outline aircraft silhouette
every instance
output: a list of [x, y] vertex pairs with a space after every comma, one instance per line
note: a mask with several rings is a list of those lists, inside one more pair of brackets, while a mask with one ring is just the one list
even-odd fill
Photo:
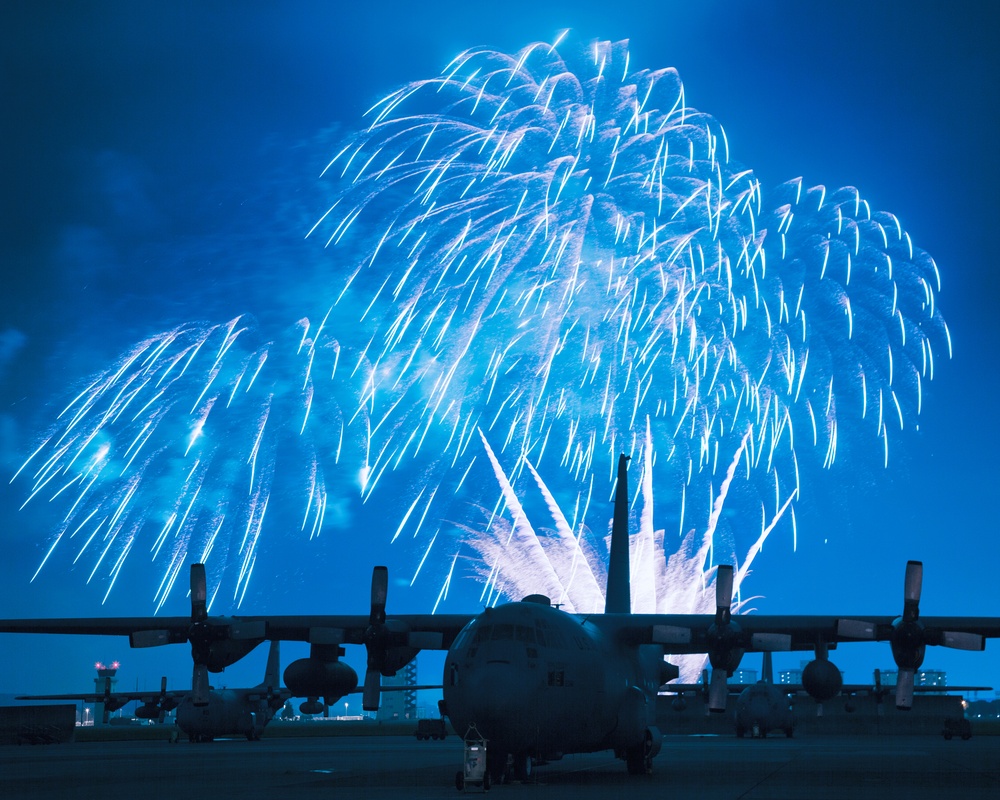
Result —
[[488, 741], [487, 770], [495, 782], [511, 773], [522, 779], [531, 773], [533, 760], [552, 760], [569, 753], [613, 750], [634, 775], [648, 772], [662, 740], [654, 716], [659, 687], [677, 676], [677, 669], [664, 660], [665, 654], [706, 653], [714, 670], [708, 691], [710, 708], [724, 710], [728, 691], [726, 683], [747, 651], [811, 650], [816, 654], [803, 671], [804, 690], [822, 703], [842, 688], [842, 676], [827, 654], [839, 642], [867, 640], [889, 641], [899, 672], [895, 701], [900, 708], [912, 706], [914, 674], [930, 644], [982, 651], [985, 637], [1000, 637], [1000, 617], [920, 617], [921, 562], [907, 563], [902, 616], [764, 615], [732, 614], [733, 567], [720, 565], [716, 574], [716, 610], [714, 614], [632, 614], [630, 604], [627, 455], [618, 461], [605, 614], [569, 614], [539, 595], [467, 615], [389, 615], [386, 611], [388, 572], [384, 566], [373, 569], [370, 614], [212, 617], [207, 614], [204, 565], [192, 565], [191, 617], [18, 620], [0, 620], [0, 632], [128, 635], [133, 647], [189, 642], [193, 659], [193, 702], [205, 701], [208, 672], [217, 672], [238, 660], [265, 639], [310, 642], [310, 656], [292, 663], [284, 674], [291, 694], [335, 701], [357, 685], [357, 674], [339, 659], [345, 645], [364, 645], [367, 655], [362, 707], [378, 709], [382, 676], [393, 676], [422, 649], [446, 650], [443, 683], [443, 707], [459, 735], [474, 729]]
[[[762, 655], [761, 679], [754, 683], [727, 683], [728, 693], [736, 696], [733, 720], [736, 736], [742, 738], [747, 735], [765, 739], [771, 732], [782, 732], [789, 738], [793, 736], [796, 723], [792, 700], [795, 696], [807, 692], [802, 684], [774, 683], [772, 653], [766, 650]], [[856, 711], [856, 700], [859, 695], [873, 696], [877, 704], [881, 704], [884, 698], [895, 691], [894, 687], [882, 685], [880, 670], [874, 669], [874, 684], [844, 684], [838, 693], [844, 700], [844, 710], [849, 713]], [[671, 705], [676, 712], [683, 712], [687, 707], [686, 696], [701, 695], [707, 700], [709, 692], [708, 670], [704, 670], [702, 683], [693, 684], [670, 683], [661, 689], [661, 695], [676, 695]], [[981, 686], [915, 686], [912, 691], [916, 693], [941, 694], [947, 692], [989, 691], [993, 687]], [[823, 705], [817, 702], [815, 714], [822, 717]]]
[[104, 704], [104, 722], [107, 723], [109, 714], [134, 701], [139, 703], [135, 715], [140, 718], [163, 720], [166, 713], [176, 709], [176, 724], [192, 742], [208, 742], [217, 737], [241, 735], [252, 741], [259, 740], [264, 728], [292, 695], [280, 686], [279, 666], [280, 640], [273, 640], [271, 645], [263, 681], [258, 686], [244, 689], [208, 689], [206, 703], [196, 704], [192, 691], [166, 689], [166, 676], [161, 681], [160, 692], [111, 692], [111, 678], [106, 678], [104, 694], [29, 695], [16, 698], [22, 700], [74, 700]]

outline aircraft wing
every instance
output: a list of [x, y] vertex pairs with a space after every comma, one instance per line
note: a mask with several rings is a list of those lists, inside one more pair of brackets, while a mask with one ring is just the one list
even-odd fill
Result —
[[163, 695], [159, 691], [127, 692], [113, 691], [110, 695], [93, 693], [42, 695], [30, 695], [18, 696], [14, 699], [31, 701], [38, 700], [65, 701], [78, 701], [86, 703], [103, 703], [110, 697], [114, 699], [120, 708], [130, 702], [137, 701], [141, 703], [156, 703], [163, 699], [171, 700], [179, 702], [189, 691], [170, 690]]
[[[747, 651], [813, 650], [820, 642], [834, 648], [838, 642], [872, 641], [894, 641], [902, 617], [857, 615], [726, 615], [724, 621], [710, 615], [640, 614], [594, 616], [589, 619], [624, 640], [636, 643], [657, 643], [663, 645], [667, 654], [708, 653], [725, 638], [731, 646]], [[1000, 637], [1000, 617], [950, 617], [920, 617], [919, 627], [924, 645], [939, 645], [970, 650], [985, 650], [985, 639]]]
[[[244, 619], [254, 622], [262, 622], [266, 627], [266, 639], [299, 641], [317, 644], [365, 644], [373, 622], [369, 615], [292, 615], [284, 616], [250, 617]], [[385, 625], [398, 642], [421, 649], [448, 649], [460, 631], [475, 616], [470, 614], [460, 615], [426, 615], [397, 615], [387, 616], [378, 624]]]
[[[142, 641], [144, 636], [154, 635], [161, 639], [157, 644], [182, 643], [188, 641], [188, 632], [192, 623], [189, 617], [145, 617], [105, 618], [20, 619], [0, 620], [0, 633], [35, 633], [58, 634], [107, 635], [122, 635]], [[133, 648], [148, 645], [132, 643]]]
[[[285, 640], [324, 644], [363, 644], [371, 622], [369, 615], [287, 615], [269, 616], [208, 617], [200, 624], [212, 629], [214, 639], [234, 638], [258, 640]], [[194, 624], [188, 617], [131, 617], [127, 618], [57, 618], [0, 620], [0, 633], [66, 634], [128, 636], [132, 647], [143, 647], [163, 644], [184, 643], [190, 640]], [[407, 631], [414, 640], [420, 639], [420, 649], [447, 649], [458, 633], [475, 615], [427, 615], [397, 615], [386, 618], [385, 623], [399, 632]]]

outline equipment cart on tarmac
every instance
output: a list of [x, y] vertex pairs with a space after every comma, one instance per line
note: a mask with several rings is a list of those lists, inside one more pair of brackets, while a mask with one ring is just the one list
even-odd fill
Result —
[[467, 791], [472, 787], [478, 787], [485, 792], [490, 790], [490, 777], [487, 768], [487, 742], [479, 733], [473, 724], [467, 732], [464, 738], [464, 752], [463, 769], [457, 772], [455, 778], [456, 789], [460, 791]]

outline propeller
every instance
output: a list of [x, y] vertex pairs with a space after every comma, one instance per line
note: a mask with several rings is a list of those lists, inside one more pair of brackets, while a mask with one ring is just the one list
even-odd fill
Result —
[[387, 601], [388, 571], [385, 566], [377, 566], [373, 569], [371, 585], [371, 607], [368, 627], [364, 635], [364, 641], [367, 652], [367, 666], [363, 688], [363, 710], [377, 711], [380, 703], [381, 683], [381, 672], [385, 665], [386, 640], [388, 635], [385, 610]]
[[187, 633], [187, 638], [191, 645], [193, 663], [192, 686], [192, 701], [195, 706], [206, 706], [209, 701], [209, 671], [218, 672], [252, 650], [266, 635], [266, 623], [258, 620], [229, 620], [209, 617], [207, 606], [207, 583], [204, 563], [191, 564], [190, 574], [191, 596], [191, 623]]
[[[910, 559], [907, 563], [904, 578], [902, 615], [893, 621], [888, 636], [878, 637], [889, 639], [893, 656], [898, 668], [895, 695], [897, 708], [904, 711], [912, 708], [916, 672], [923, 663], [926, 646], [936, 645], [965, 650], [983, 650], [983, 637], [978, 634], [929, 628], [921, 621], [919, 607], [922, 591], [923, 563]], [[850, 620], [838, 620], [838, 634], [848, 638], [873, 639], [877, 636], [876, 626], [869, 622]]]
[[209, 701], [208, 661], [212, 638], [210, 627], [206, 624], [207, 616], [207, 581], [204, 563], [191, 564], [190, 574], [191, 618], [191, 627], [189, 631], [189, 640], [191, 644], [193, 662], [192, 689], [192, 701], [194, 706], [207, 706]]
[[161, 718], [165, 714], [171, 711], [177, 707], [178, 701], [172, 696], [167, 696], [167, 676], [161, 676], [161, 688], [159, 697], [157, 703], [159, 709]]
[[407, 625], [399, 620], [386, 620], [386, 603], [388, 584], [388, 569], [382, 565], [373, 568], [371, 588], [371, 608], [368, 625], [362, 639], [367, 651], [367, 665], [363, 687], [363, 710], [378, 711], [381, 692], [381, 675], [392, 676], [422, 649], [443, 649], [443, 634], [439, 631], [411, 631]]
[[715, 712], [725, 712], [728, 696], [727, 678], [738, 666], [744, 652], [739, 646], [740, 627], [731, 621], [731, 610], [734, 580], [734, 573], [732, 565], [721, 565], [717, 568], [716, 579], [716, 610], [714, 622], [708, 632], [708, 655], [713, 668], [709, 688], [709, 710]]
[[104, 696], [102, 704], [103, 710], [103, 724], [107, 725], [109, 721], [109, 717], [112, 710], [117, 710], [113, 708], [114, 703], [114, 699], [111, 694], [111, 689], [112, 681], [111, 677], [105, 677], [105, 683]]

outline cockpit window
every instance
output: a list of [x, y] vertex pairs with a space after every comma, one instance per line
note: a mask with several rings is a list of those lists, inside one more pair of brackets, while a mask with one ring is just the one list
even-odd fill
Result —
[[476, 631], [473, 641], [473, 646], [479, 645], [490, 639], [493, 626], [489, 625], [481, 625]]
[[519, 642], [535, 643], [535, 632], [533, 628], [522, 625], [516, 625], [516, 637]]
[[500, 640], [514, 640], [514, 624], [497, 624], [493, 626], [493, 633], [491, 639], [495, 641]]
[[536, 620], [535, 629], [534, 633], [538, 644], [554, 648], [565, 649], [567, 645], [565, 638], [562, 633], [545, 622], [541, 620]]
[[463, 628], [459, 633], [452, 645], [452, 649], [458, 650], [464, 647], [468, 640], [473, 626], [470, 624]]

